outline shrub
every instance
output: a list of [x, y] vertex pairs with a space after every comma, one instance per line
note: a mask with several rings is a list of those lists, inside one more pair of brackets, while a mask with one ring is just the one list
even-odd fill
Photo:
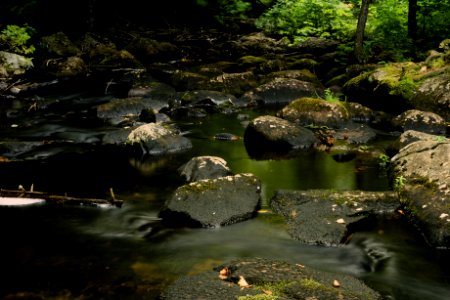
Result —
[[14, 25], [8, 25], [0, 32], [0, 49], [6, 51], [24, 55], [31, 54], [35, 51], [35, 47], [33, 45], [29, 45], [29, 41], [31, 37], [34, 32], [33, 28], [26, 25], [22, 26]]

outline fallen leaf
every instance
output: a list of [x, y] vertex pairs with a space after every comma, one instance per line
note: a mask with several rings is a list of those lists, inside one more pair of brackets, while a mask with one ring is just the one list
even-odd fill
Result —
[[339, 218], [341, 219], [336, 220], [336, 223], [341, 224], [345, 224], [345, 220], [343, 218]]
[[252, 286], [249, 284], [248, 283], [243, 276], [239, 276], [239, 278], [238, 285], [243, 288], [248, 288]]
[[221, 280], [225, 280], [228, 279], [229, 275], [230, 275], [230, 271], [228, 267], [225, 267], [219, 271], [219, 277]]
[[339, 281], [338, 280], [334, 280], [332, 285], [334, 285], [332, 286], [337, 288], [341, 286]]

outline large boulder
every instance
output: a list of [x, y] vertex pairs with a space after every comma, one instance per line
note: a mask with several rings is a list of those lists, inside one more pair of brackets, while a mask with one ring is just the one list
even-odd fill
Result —
[[445, 135], [446, 131], [447, 125], [444, 119], [436, 113], [417, 110], [416, 108], [412, 110], [408, 110], [399, 115], [393, 119], [393, 125], [400, 127], [404, 131], [412, 130], [419, 131], [432, 134], [436, 134]]
[[425, 80], [419, 84], [416, 95], [411, 99], [411, 103], [413, 104], [415, 108], [426, 111], [430, 111], [438, 114], [443, 117], [446, 121], [450, 121], [450, 75], [448, 72], [444, 72], [444, 73], [437, 76], [431, 77]]
[[408, 77], [411, 72], [417, 68], [417, 65], [413, 63], [398, 63], [376, 68], [377, 69], [371, 71], [367, 71], [351, 79], [344, 84], [343, 91], [348, 97], [350, 101], [360, 103], [372, 109], [385, 111], [398, 114], [405, 110], [413, 108], [409, 101], [415, 96], [417, 86], [413, 80]]
[[261, 189], [260, 182], [253, 174], [238, 174], [237, 175], [197, 181], [179, 187], [174, 193], [166, 202], [164, 207], [160, 213], [160, 217], [170, 225], [187, 225], [197, 227], [218, 227], [232, 224], [249, 219], [255, 215], [260, 203], [260, 193]]
[[257, 258], [251, 258], [232, 261], [206, 272], [180, 278], [166, 288], [160, 295], [160, 300], [211, 299], [288, 299], [343, 299], [350, 300], [369, 299], [373, 300], [381, 299], [381, 296], [358, 279], [348, 275], [334, 273], [317, 270], [301, 264], [291, 264], [286, 262]]
[[304, 150], [309, 149], [319, 143], [313, 132], [294, 123], [274, 116], [265, 115], [256, 118], [250, 122], [246, 128], [244, 135], [244, 142], [248, 153], [252, 156], [258, 156], [258, 153], [270, 153], [285, 154], [297, 150]]
[[450, 248], [450, 140], [440, 136], [428, 135], [424, 133], [418, 134], [408, 131], [403, 134], [401, 138], [403, 147], [400, 150], [391, 160], [392, 168], [392, 180], [395, 189], [399, 192], [404, 209], [422, 231], [427, 240], [433, 247]]
[[279, 190], [275, 194], [271, 200], [271, 205], [274, 211], [285, 217], [288, 227], [288, 231], [292, 237], [306, 244], [334, 246], [344, 243], [349, 236], [357, 227], [357, 222], [361, 221], [369, 216], [384, 214], [392, 214], [400, 205], [397, 195], [392, 192], [343, 191], [339, 192], [328, 190], [289, 191]]

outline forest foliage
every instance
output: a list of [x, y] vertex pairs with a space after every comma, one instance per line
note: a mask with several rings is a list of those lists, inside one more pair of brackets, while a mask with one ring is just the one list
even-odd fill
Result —
[[[65, 9], [69, 8], [77, 16], [64, 21], [68, 11], [56, 11], [61, 7], [61, 2], [50, 0], [5, 0], [0, 6], [3, 16], [10, 16], [3, 21], [0, 14], [0, 50], [8, 50], [23, 54], [30, 54], [34, 48], [29, 43], [34, 24], [38, 27], [46, 22], [56, 30], [63, 28], [61, 22], [71, 22], [71, 26], [79, 24], [80, 28], [95, 19], [99, 25], [110, 20], [117, 21], [116, 16], [127, 17], [132, 21], [154, 20], [156, 15], [162, 15], [161, 26], [170, 26], [171, 19], [165, 16], [173, 15], [173, 19], [188, 20], [187, 15], [191, 15], [196, 21], [205, 22], [205, 26], [211, 26], [210, 20], [204, 16], [212, 16], [216, 23], [229, 28], [233, 27], [239, 29], [239, 22], [250, 21], [259, 29], [269, 34], [286, 37], [293, 43], [301, 42], [311, 37], [329, 38], [341, 41], [343, 46], [354, 41], [361, 0], [183, 0], [166, 0], [162, 6], [157, 6], [151, 11], [154, 15], [144, 18], [143, 11], [135, 6], [143, 4], [133, 0], [114, 5], [105, 0], [85, 0], [81, 1], [67, 0], [64, 4]], [[408, 12], [410, 0], [371, 0], [368, 18], [365, 30], [365, 39], [364, 46], [369, 56], [378, 51], [391, 51], [396, 60], [408, 58], [417, 50], [421, 51], [436, 48], [442, 40], [450, 37], [450, 0], [417, 0], [417, 31], [413, 41], [408, 32]], [[33, 19], [37, 12], [47, 13], [54, 15], [53, 19]], [[18, 23], [12, 24], [10, 20], [22, 20], [22, 24]]]

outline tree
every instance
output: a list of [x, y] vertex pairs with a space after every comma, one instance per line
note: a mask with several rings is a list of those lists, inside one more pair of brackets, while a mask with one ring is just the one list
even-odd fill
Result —
[[409, 0], [408, 11], [408, 36], [414, 41], [416, 40], [417, 36], [417, 13], [418, 7], [417, 0]]
[[364, 50], [363, 45], [364, 37], [364, 33], [367, 21], [370, 0], [362, 0], [358, 21], [357, 25], [356, 36], [354, 51], [355, 58], [358, 63], [362, 63], [364, 60]]

